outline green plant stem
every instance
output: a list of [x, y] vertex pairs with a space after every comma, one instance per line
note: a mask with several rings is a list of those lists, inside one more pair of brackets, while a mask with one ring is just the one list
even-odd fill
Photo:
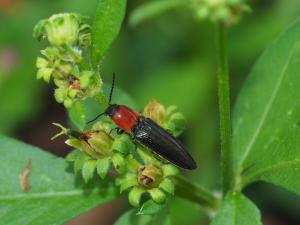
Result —
[[227, 59], [226, 38], [226, 26], [222, 23], [217, 23], [216, 39], [217, 51], [218, 83], [218, 90], [219, 110], [220, 128], [221, 150], [221, 156], [222, 178], [222, 186], [223, 196], [230, 189], [231, 173], [230, 169], [230, 165], [231, 137], [231, 131], [230, 108], [230, 101], [229, 82], [228, 63]]
[[217, 211], [218, 208], [220, 203], [220, 199], [218, 198], [210, 192], [205, 189], [204, 188], [197, 185], [193, 184], [180, 176], [176, 176], [175, 178], [176, 190], [175, 188], [176, 195], [180, 197], [188, 200], [192, 202], [196, 203], [210, 211]]
[[89, 65], [88, 64], [85, 60], [81, 55], [77, 55], [79, 54], [73, 50], [72, 47], [66, 44], [63, 46], [65, 49], [75, 61], [75, 62], [80, 64], [80, 65], [83, 69], [87, 70], [89, 69]]

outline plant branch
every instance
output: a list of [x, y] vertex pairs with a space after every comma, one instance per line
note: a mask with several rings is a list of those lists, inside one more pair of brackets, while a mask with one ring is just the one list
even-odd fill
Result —
[[180, 176], [177, 176], [173, 179], [175, 179], [176, 188], [176, 192], [175, 190], [177, 196], [188, 200], [192, 202], [196, 203], [210, 211], [215, 211], [219, 208], [220, 199], [218, 198], [210, 192], [205, 189], [204, 188], [197, 185], [193, 184]]
[[230, 108], [230, 100], [229, 81], [228, 64], [226, 44], [226, 26], [222, 23], [217, 23], [217, 29], [216, 34], [217, 36], [216, 41], [217, 51], [218, 83], [218, 90], [219, 110], [220, 128], [221, 150], [221, 156], [222, 178], [222, 186], [223, 196], [230, 189], [231, 173], [230, 165], [231, 137], [231, 131]]

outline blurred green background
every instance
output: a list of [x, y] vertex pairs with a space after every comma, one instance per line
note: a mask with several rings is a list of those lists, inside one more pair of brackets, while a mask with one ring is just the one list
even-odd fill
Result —
[[[152, 97], [166, 105], [177, 105], [180, 111], [184, 112], [187, 120], [187, 128], [182, 138], [199, 163], [199, 170], [187, 174], [195, 181], [217, 191], [219, 186], [219, 159], [218, 122], [215, 61], [214, 56], [214, 25], [208, 22], [197, 21], [189, 11], [175, 10], [135, 27], [128, 26], [128, 18], [133, 9], [146, 1], [131, 0], [128, 4], [127, 16], [122, 31], [103, 61], [101, 69], [104, 81], [110, 83], [112, 73], [116, 72], [118, 85], [136, 100], [141, 109]], [[58, 12], [76, 12], [86, 15], [93, 16], [97, 0], [51, 0], [0, 0], [0, 133], [12, 136], [62, 156], [68, 152], [68, 148], [63, 144], [63, 139], [53, 142], [48, 141], [57, 130], [50, 124], [55, 121], [67, 125], [67, 117], [63, 107], [53, 100], [51, 87], [35, 79], [35, 59], [43, 45], [32, 38], [32, 29], [37, 21]], [[230, 30], [228, 41], [229, 49], [232, 105], [251, 67], [266, 46], [283, 30], [300, 15], [300, 0], [283, 1], [279, 0], [255, 0], [250, 2], [253, 12], [245, 15], [241, 21]], [[264, 224], [277, 225], [300, 224], [299, 206], [300, 198], [278, 188], [262, 183], [250, 185], [245, 192], [259, 207], [262, 211]], [[200, 208], [183, 200], [177, 199], [171, 203], [171, 213], [173, 224], [207, 224], [208, 219]], [[110, 224], [115, 220], [115, 216], [123, 209], [122, 202], [116, 202], [97, 209], [67, 224], [101, 224]]]

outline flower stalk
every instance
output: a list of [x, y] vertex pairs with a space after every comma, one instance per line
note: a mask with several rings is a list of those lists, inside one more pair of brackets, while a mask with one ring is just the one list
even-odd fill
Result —
[[216, 33], [217, 59], [217, 65], [218, 69], [217, 73], [218, 85], [218, 91], [219, 111], [220, 129], [221, 151], [221, 157], [222, 179], [222, 190], [224, 196], [230, 188], [231, 173], [230, 169], [231, 161], [230, 163], [231, 145], [231, 131], [230, 108], [230, 102], [229, 79], [228, 64], [226, 44], [226, 25], [221, 22], [217, 24]]
[[219, 198], [215, 195], [202, 187], [194, 184], [185, 179], [181, 176], [177, 176], [173, 179], [175, 179], [176, 188], [175, 191], [176, 195], [182, 198], [190, 201], [195, 203], [208, 210], [209, 211], [215, 211], [219, 208], [220, 202], [220, 198]]

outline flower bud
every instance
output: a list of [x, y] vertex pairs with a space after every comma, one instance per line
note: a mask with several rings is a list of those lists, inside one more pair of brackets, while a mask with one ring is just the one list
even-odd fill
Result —
[[98, 159], [97, 162], [97, 172], [102, 179], [104, 179], [106, 176], [110, 167], [110, 159], [109, 157], [105, 157], [105, 158]]
[[164, 106], [158, 102], [154, 99], [152, 99], [144, 109], [143, 114], [146, 117], [150, 118], [156, 122], [161, 125], [165, 120], [166, 114], [165, 116], [166, 112]]
[[113, 139], [106, 133], [102, 131], [92, 131], [87, 133], [86, 133], [81, 137], [79, 138], [83, 141], [87, 142], [89, 145], [100, 157], [101, 158], [112, 155], [111, 147], [113, 142]]
[[228, 25], [235, 23], [244, 12], [249, 11], [249, 7], [245, 4], [245, 0], [193, 0], [192, 5], [193, 9], [195, 10], [196, 16], [200, 19], [208, 19], [215, 22], [216, 21], [223, 22]]
[[148, 192], [150, 195], [151, 199], [157, 203], [163, 203], [167, 197], [165, 193], [174, 194], [174, 184], [170, 178], [178, 173], [178, 169], [174, 166], [170, 164], [161, 165], [155, 166], [157, 165], [149, 164], [141, 165], [138, 161], [134, 159], [132, 155], [128, 155], [126, 159], [126, 163], [127, 167], [126, 174], [116, 180], [116, 185], [120, 186], [120, 193], [127, 189], [131, 188], [128, 197], [130, 204], [136, 207], [139, 206], [140, 200], [143, 193]]
[[88, 160], [84, 162], [82, 169], [82, 174], [83, 178], [86, 183], [91, 179], [93, 178], [94, 172], [96, 169], [97, 165], [97, 161], [95, 160]]
[[178, 136], [183, 130], [185, 126], [185, 120], [182, 113], [176, 112], [177, 107], [173, 106], [168, 106], [170, 107], [166, 108], [161, 104], [154, 99], [152, 99], [144, 109], [143, 114], [146, 117], [150, 118], [156, 122], [164, 128], [175, 136]]
[[138, 181], [142, 186], [149, 187], [158, 187], [158, 186], [162, 179], [162, 171], [158, 168], [150, 164], [151, 165], [146, 165], [139, 168], [138, 175]]
[[82, 23], [82, 17], [77, 14], [71, 13], [63, 13], [54, 15], [47, 19], [42, 20], [38, 23], [34, 29], [34, 36], [39, 39], [43, 38], [47, 38], [50, 43], [55, 46], [66, 45], [70, 45], [70, 46], [74, 45], [78, 42], [80, 27]]

